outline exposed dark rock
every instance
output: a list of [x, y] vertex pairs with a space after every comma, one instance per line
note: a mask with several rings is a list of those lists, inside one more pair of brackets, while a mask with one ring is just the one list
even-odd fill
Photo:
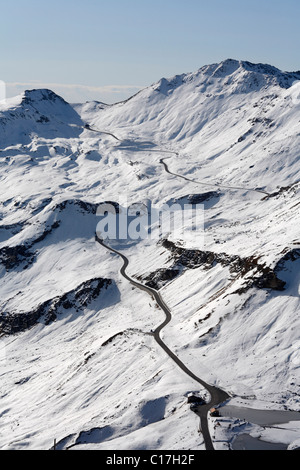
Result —
[[189, 204], [201, 204], [204, 202], [208, 201], [213, 198], [218, 198], [220, 197], [220, 193], [216, 191], [209, 191], [209, 192], [197, 194], [192, 194], [185, 196], [179, 198], [173, 201], [179, 203], [183, 201], [187, 200]]
[[200, 194], [193, 194], [188, 196], [188, 200], [190, 204], [200, 204], [213, 198], [218, 198], [220, 197], [220, 193], [216, 191], [211, 191], [209, 192], [208, 192]]
[[193, 395], [192, 395], [188, 396], [188, 398], [187, 403], [190, 404], [196, 404], [200, 405], [205, 404], [205, 401], [201, 397]]
[[48, 234], [52, 233], [52, 231], [60, 226], [60, 222], [56, 221], [49, 229], [45, 229], [45, 231], [36, 239], [32, 242], [31, 246], [40, 242], [44, 240]]
[[[31, 251], [33, 246], [43, 240], [56, 229], [60, 226], [60, 221], [56, 221], [49, 227], [46, 226], [42, 234], [35, 239], [25, 244], [12, 247], [7, 246], [0, 249], [0, 261], [5, 267], [7, 271], [9, 271], [24, 264], [24, 268], [26, 268], [35, 261], [35, 253]], [[61, 203], [60, 203], [53, 208], [53, 211], [57, 210], [60, 212], [64, 210], [69, 205], [76, 205], [82, 212], [96, 215], [97, 205], [78, 200], [67, 200]], [[51, 202], [51, 199], [46, 199], [38, 210], [42, 209]], [[2, 226], [1, 228], [11, 228], [14, 226]], [[16, 231], [18, 228], [16, 224]]]
[[238, 294], [244, 292], [249, 288], [254, 287], [265, 289], [284, 290], [285, 286], [285, 282], [281, 280], [277, 277], [278, 270], [274, 270], [260, 263], [258, 258], [254, 256], [243, 258], [237, 255], [228, 255], [225, 253], [216, 253], [208, 251], [186, 249], [168, 240], [165, 239], [161, 241], [162, 246], [171, 252], [173, 263], [171, 267], [160, 269], [148, 275], [145, 279], [147, 285], [156, 289], [160, 288], [168, 282], [174, 279], [186, 269], [195, 269], [201, 267], [208, 270], [218, 264], [229, 267], [230, 273], [234, 275], [243, 277], [253, 270], [253, 276], [249, 279], [245, 280], [245, 286], [239, 290]]
[[[219, 263], [225, 266], [231, 266], [232, 270], [236, 272], [242, 271], [243, 267], [243, 263], [241, 258], [236, 255], [228, 255], [225, 253], [216, 253], [208, 251], [197, 250], [193, 249], [186, 249], [182, 247], [176, 245], [172, 242], [168, 240], [162, 240], [162, 246], [167, 249], [171, 252], [173, 257], [176, 264], [190, 269], [194, 269], [202, 266], [208, 269]], [[254, 260], [251, 264], [255, 264]]]
[[16, 382], [15, 381], [15, 385], [22, 385], [26, 383], [30, 380], [30, 377], [26, 377], [22, 379]]
[[38, 309], [31, 312], [18, 314], [14, 315], [6, 312], [0, 314], [0, 330], [1, 334], [5, 334], [9, 335], [17, 333], [29, 329], [37, 323], [42, 314]]
[[19, 246], [9, 247], [4, 247], [0, 249], [0, 261], [5, 267], [7, 271], [11, 270], [26, 262], [26, 266], [33, 263], [35, 256], [26, 245], [19, 245]]
[[0, 226], [0, 230], [7, 231], [11, 232], [12, 235], [15, 235], [20, 232], [23, 228], [25, 224], [23, 223], [14, 223], [16, 224], [6, 225], [2, 225]]
[[277, 277], [285, 268], [285, 264], [289, 261], [293, 262], [300, 258], [300, 249], [294, 249], [290, 250], [288, 249], [277, 263], [274, 270], [265, 271], [261, 277], [255, 281], [254, 286], [261, 288], [270, 288], [274, 290], [282, 291], [285, 289], [286, 283]]
[[275, 192], [270, 194], [263, 198], [263, 200], [284, 195], [289, 192], [292, 192], [296, 193], [298, 189], [297, 186], [299, 185], [299, 181], [296, 181], [296, 182], [288, 186], [284, 187], [282, 187]]
[[291, 261], [293, 262], [299, 259], [300, 257], [300, 249], [298, 248], [299, 249], [285, 250], [285, 253], [283, 253], [283, 257], [280, 259], [276, 265], [275, 270], [277, 272], [281, 271], [283, 269], [286, 262]]
[[36, 121], [39, 123], [46, 123], [50, 122], [49, 118], [45, 116], [41, 115], [39, 119]]
[[52, 200], [52, 198], [46, 198], [41, 201], [40, 202], [38, 207], [32, 211], [32, 215], [36, 215], [42, 211], [47, 205], [51, 204]]
[[0, 333], [9, 334], [13, 334], [27, 330], [36, 324], [40, 320], [47, 325], [56, 320], [59, 314], [63, 313], [67, 310], [74, 309], [78, 312], [90, 304], [95, 299], [100, 295], [101, 291], [108, 288], [112, 283], [112, 279], [100, 278], [95, 278], [81, 284], [73, 290], [62, 295], [46, 301], [42, 303], [35, 309], [29, 312], [15, 313], [0, 312]]
[[19, 245], [11, 247], [7, 246], [0, 249], [0, 262], [4, 265], [6, 270], [9, 271], [14, 269], [19, 266], [23, 266], [24, 270], [35, 261], [35, 252], [31, 251], [33, 246], [38, 243], [42, 241], [55, 229], [59, 227], [60, 223], [57, 221], [55, 221], [50, 228], [45, 228], [44, 232], [38, 237], [34, 240], [27, 244], [23, 245]]
[[122, 332], [119, 332], [112, 336], [104, 342], [103, 343], [101, 346], [103, 347], [107, 345], [113, 341], [113, 340], [119, 336], [123, 336], [124, 334], [123, 330]]
[[258, 288], [269, 288], [274, 290], [283, 291], [285, 287], [286, 283], [283, 281], [277, 278], [276, 274], [274, 272], [270, 271], [269, 273], [264, 274], [258, 279], [253, 281], [253, 286], [257, 287]]
[[86, 212], [92, 214], [96, 214], [97, 209], [98, 205], [79, 200], [75, 199], [77, 200], [67, 200], [57, 204], [53, 210], [58, 209], [59, 211], [63, 211], [69, 205], [73, 205], [77, 206], [84, 212]]
[[49, 101], [54, 102], [58, 101], [67, 105], [69, 104], [61, 97], [55, 93], [51, 90], [47, 89], [33, 89], [31, 90], [27, 90], [24, 92], [24, 96], [22, 100], [23, 104], [29, 104], [36, 103], [39, 101]]
[[181, 205], [183, 207], [185, 204], [190, 205], [197, 205], [203, 204], [207, 210], [209, 208], [213, 205], [217, 203], [222, 195], [221, 191], [207, 191], [209, 192], [194, 194], [190, 194], [177, 198], [173, 198], [169, 200], [166, 204], [170, 206], [177, 204]]
[[168, 268], [164, 269], [160, 269], [146, 278], [146, 285], [152, 288], [157, 289], [160, 283], [164, 283], [163, 284], [172, 280], [178, 276], [180, 272], [178, 269], [173, 268]]

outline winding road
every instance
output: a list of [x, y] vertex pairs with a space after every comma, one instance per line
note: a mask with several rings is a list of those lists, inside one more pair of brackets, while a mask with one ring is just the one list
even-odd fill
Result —
[[[192, 179], [173, 172], [169, 169], [168, 165], [165, 163], [165, 159], [170, 157], [160, 158], [159, 163], [163, 165], [166, 172], [171, 175], [199, 185], [207, 186], [217, 188], [229, 190], [246, 191], [260, 193], [270, 197], [270, 193], [258, 188], [251, 188], [230, 186], [226, 185], [213, 183], [209, 183], [202, 181]], [[116, 140], [122, 143], [128, 143], [120, 139], [114, 134], [107, 131], [102, 131], [91, 127], [87, 124], [81, 127], [94, 132], [108, 135], [112, 137]], [[166, 153], [175, 155], [179, 157], [179, 152], [169, 150], [157, 149], [148, 148], [143, 150], [154, 153]], [[126, 149], [132, 151], [134, 150], [133, 146]], [[137, 146], [137, 150], [140, 151], [140, 150]]]
[[225, 189], [243, 191], [243, 192], [248, 191], [255, 192], [264, 194], [266, 196], [270, 196], [270, 193], [260, 189], [251, 188], [239, 187], [229, 186], [219, 185], [211, 183], [202, 182], [197, 180], [191, 179], [176, 173], [172, 172], [167, 165], [164, 160], [171, 157], [167, 157], [160, 159], [159, 163], [163, 165], [166, 172], [173, 176], [175, 176], [185, 180], [193, 183], [217, 188], [221, 188]]
[[[126, 272], [129, 262], [128, 258], [122, 253], [104, 243], [105, 242], [96, 235], [96, 241], [104, 248], [118, 255], [123, 260], [123, 264], [120, 270], [121, 275], [130, 283], [135, 287], [145, 292], [152, 297], [163, 311], [165, 315], [165, 320], [154, 330], [153, 335], [156, 342], [177, 365], [182, 371], [207, 390], [210, 396], [210, 401], [203, 405], [199, 405], [195, 411], [200, 418], [201, 422], [201, 429], [206, 450], [215, 450], [213, 444], [209, 430], [208, 417], [209, 410], [216, 407], [230, 398], [230, 395], [225, 391], [207, 383], [191, 371], [176, 355], [165, 343], [160, 336], [161, 331], [168, 325], [172, 319], [172, 315], [170, 310], [162, 298], [158, 291], [132, 279]], [[169, 168], [164, 159], [171, 157], [160, 158], [159, 163], [162, 164], [166, 172], [175, 177], [177, 177], [193, 183], [216, 188], [244, 191], [249, 191], [263, 194], [268, 197], [270, 194], [260, 189], [237, 187], [220, 185], [198, 181], [173, 172]], [[129, 143], [120, 139], [112, 133], [98, 130], [86, 125], [84, 128], [91, 131], [106, 134], [125, 144]], [[178, 152], [150, 148], [142, 150], [158, 153], [170, 153], [179, 156]], [[135, 151], [134, 147], [130, 146], [126, 150]], [[136, 151], [142, 151], [137, 145]]]
[[209, 430], [208, 421], [208, 413], [210, 409], [226, 401], [230, 396], [224, 391], [207, 383], [192, 372], [169, 348], [160, 337], [160, 334], [164, 327], [171, 321], [172, 317], [171, 311], [165, 303], [158, 291], [132, 279], [126, 272], [129, 262], [128, 258], [122, 253], [109, 246], [101, 239], [96, 235], [95, 239], [101, 246], [122, 258], [123, 262], [120, 272], [123, 277], [135, 287], [145, 292], [152, 297], [163, 311], [166, 317], [164, 321], [154, 330], [153, 335], [156, 342], [177, 365], [180, 369], [208, 391], [210, 395], [210, 401], [205, 404], [199, 406], [196, 412], [201, 421], [201, 429], [206, 449], [207, 450], [214, 450], [214, 448]]
[[[217, 188], [225, 189], [229, 190], [248, 191], [252, 192], [261, 193], [266, 196], [270, 196], [270, 193], [258, 188], [251, 188], [230, 186], [221, 184], [212, 183], [208, 183], [203, 181], [195, 180], [179, 174], [172, 172], [167, 165], [164, 160], [171, 157], [160, 158], [159, 163], [163, 165], [166, 172], [173, 176], [177, 177], [196, 184], [201, 185]], [[114, 134], [110, 132], [106, 131], [102, 131], [98, 129], [93, 128], [88, 124], [87, 124], [83, 126], [75, 126], [77, 127], [81, 127], [88, 130], [94, 132], [108, 135], [112, 137], [116, 140], [122, 143], [127, 143], [119, 138]], [[170, 153], [174, 155], [179, 156], [179, 152], [171, 151], [172, 150], [154, 149], [150, 148], [143, 150], [155, 153]], [[132, 151], [135, 149], [131, 147], [127, 149]], [[137, 146], [137, 150], [140, 151], [140, 150]]]

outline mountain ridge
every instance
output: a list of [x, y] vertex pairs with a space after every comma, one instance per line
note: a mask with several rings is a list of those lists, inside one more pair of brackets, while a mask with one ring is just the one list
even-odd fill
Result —
[[[163, 243], [159, 237], [160, 223], [152, 219], [149, 229], [153, 237], [136, 239], [118, 237], [108, 242], [127, 259], [126, 271], [130, 279], [152, 283], [169, 309], [171, 320], [161, 331], [161, 339], [189, 370], [206, 382], [227, 392], [234, 407], [264, 411], [300, 410], [299, 379], [299, 217], [300, 145], [299, 104], [292, 82], [299, 73], [284, 74], [269, 66], [228, 60], [193, 73], [160, 80], [125, 102], [107, 106], [94, 102], [71, 105], [50, 90], [30, 90], [0, 105], [0, 299], [0, 350], [5, 352], [4, 360], [0, 361], [2, 422], [0, 437], [0, 449], [51, 449], [54, 436], [61, 448], [110, 450], [155, 449], [203, 450], [205, 446], [198, 432], [200, 418], [189, 409], [189, 395], [207, 398], [207, 391], [176, 365], [154, 341], [153, 333], [166, 318], [155, 300], [130, 284], [122, 274], [119, 257], [96, 242], [99, 216], [97, 208], [105, 202], [125, 211], [138, 203], [159, 213], [171, 204], [177, 205], [177, 216], [187, 203], [199, 212], [203, 202], [203, 235], [195, 231], [189, 219], [185, 221], [183, 234], [169, 227]], [[277, 442], [294, 449], [300, 434], [299, 420], [276, 427], [243, 422], [227, 416], [223, 406], [224, 418], [208, 417], [215, 449], [229, 449], [236, 437], [243, 433], [260, 436], [263, 442]], [[99, 289], [103, 280], [108, 280], [109, 288]]]
[[[163, 77], [151, 85], [146, 87], [127, 99], [110, 105], [97, 101], [88, 101], [84, 104], [90, 103], [100, 107], [112, 106], [125, 103], [149, 88], [153, 87], [156, 89], [166, 84], [169, 86], [176, 84], [182, 84], [188, 82], [202, 74], [217, 78], [229, 76], [242, 71], [263, 76], [275, 78], [275, 82], [282, 88], [290, 88], [295, 81], [300, 81], [300, 71], [284, 71], [276, 67], [266, 63], [254, 63], [247, 61], [228, 58], [220, 62], [201, 66], [200, 68], [193, 72], [187, 72], [167, 78]], [[62, 96], [47, 88], [27, 89], [22, 93], [14, 98], [10, 98], [6, 100], [7, 103], [12, 102], [12, 106], [15, 99], [20, 97], [22, 103], [27, 104], [42, 101], [48, 101], [52, 102], [59, 101], [68, 104]], [[82, 105], [83, 103], [77, 104]]]

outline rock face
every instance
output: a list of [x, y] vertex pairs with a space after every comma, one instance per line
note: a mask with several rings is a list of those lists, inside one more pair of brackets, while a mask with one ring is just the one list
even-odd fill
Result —
[[300, 249], [293, 249], [291, 250], [285, 250], [285, 253], [283, 253], [283, 257], [279, 260], [275, 268], [275, 271], [278, 272], [284, 269], [284, 266], [286, 262], [291, 261], [293, 262], [299, 259], [300, 257]]
[[286, 283], [283, 281], [277, 278], [276, 274], [274, 272], [270, 271], [270, 272], [264, 274], [258, 279], [254, 281], [253, 285], [258, 288], [267, 289], [269, 288], [274, 290], [283, 291], [285, 287]]
[[19, 246], [11, 247], [4, 247], [0, 249], [0, 261], [4, 266], [7, 271], [13, 269], [21, 264], [26, 263], [25, 266], [32, 263], [35, 257], [34, 253], [30, 252], [28, 248], [24, 244]]
[[186, 269], [195, 269], [201, 267], [204, 269], [210, 269], [217, 264], [224, 266], [228, 266], [232, 274], [239, 275], [243, 277], [251, 271], [253, 271], [253, 276], [246, 281], [245, 289], [253, 287], [264, 289], [271, 289], [281, 291], [285, 289], [285, 282], [276, 277], [279, 270], [280, 263], [278, 263], [277, 269], [273, 270], [266, 266], [259, 263], [259, 259], [255, 257], [250, 257], [242, 258], [237, 255], [228, 255], [225, 253], [216, 253], [208, 251], [194, 250], [186, 249], [176, 245], [172, 242], [166, 239], [161, 242], [162, 246], [170, 251], [173, 259], [173, 265], [168, 268], [162, 268], [148, 275], [145, 279], [148, 286], [156, 289], [160, 288], [168, 282], [174, 279]]
[[210, 191], [208, 192], [196, 194], [190, 194], [183, 196], [179, 198], [173, 198], [169, 201], [168, 202], [169, 205], [174, 204], [178, 204], [182, 205], [186, 204], [190, 204], [194, 205], [199, 204], [203, 204], [208, 202], [214, 199], [218, 201], [220, 198], [222, 194], [218, 191]]
[[194, 395], [192, 395], [188, 396], [188, 398], [187, 403], [190, 404], [196, 404], [200, 405], [205, 404], [205, 400], [202, 398], [198, 396]]
[[164, 284], [174, 279], [179, 275], [181, 271], [179, 269], [173, 268], [166, 268], [164, 269], [160, 269], [157, 271], [151, 274], [146, 278], [147, 280], [146, 285], [152, 288], [157, 289], [158, 289], [160, 284]]
[[[42, 226], [42, 230], [39, 235], [32, 239], [27, 240], [22, 244], [14, 246], [5, 246], [0, 249], [0, 263], [5, 267], [6, 271], [10, 271], [16, 268], [27, 269], [36, 259], [36, 254], [35, 245], [41, 242], [55, 230], [59, 228], [62, 222], [63, 218], [60, 214], [65, 211], [74, 209], [77, 213], [87, 215], [95, 216], [96, 214], [98, 205], [83, 201], [79, 199], [70, 199], [55, 205], [51, 210], [52, 213], [56, 215], [60, 219], [50, 224], [46, 223]], [[10, 231], [14, 234], [22, 230], [23, 225], [16, 224], [9, 226], [0, 226], [3, 231]], [[52, 198], [47, 198], [33, 213], [41, 212], [46, 206], [52, 202]]]
[[36, 256], [32, 249], [34, 245], [42, 241], [54, 230], [60, 226], [59, 222], [54, 222], [51, 227], [46, 227], [41, 235], [35, 239], [23, 245], [17, 245], [12, 247], [6, 246], [0, 249], [0, 263], [4, 265], [6, 271], [12, 270], [20, 266], [24, 269], [28, 268], [35, 260]]
[[56, 320], [59, 314], [62, 314], [68, 310], [73, 310], [78, 312], [89, 305], [94, 300], [105, 290], [112, 284], [112, 280], [104, 278], [96, 278], [87, 281], [81, 284], [76, 288], [62, 295], [46, 301], [42, 303], [35, 309], [31, 311], [19, 313], [7, 312], [0, 312], [0, 333], [9, 335], [18, 333], [29, 329], [40, 321], [46, 325], [47, 325]]
[[60, 203], [55, 206], [54, 210], [58, 210], [58, 212], [62, 212], [64, 210], [69, 206], [69, 207], [74, 206], [83, 213], [97, 214], [96, 213], [98, 205], [90, 203], [79, 199], [75, 199], [73, 200], [66, 200]]

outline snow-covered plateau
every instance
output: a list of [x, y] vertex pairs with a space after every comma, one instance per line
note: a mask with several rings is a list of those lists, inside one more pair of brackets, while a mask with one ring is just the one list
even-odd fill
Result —
[[109, 201], [126, 208], [134, 203], [160, 208], [169, 203], [198, 202], [204, 207], [204, 232], [200, 234], [187, 225], [183, 234], [172, 230], [160, 237], [158, 221], [153, 221], [152, 236], [106, 242], [128, 257], [127, 276], [158, 291], [173, 317], [160, 333], [162, 340], [187, 368], [204, 381], [224, 391], [231, 397], [219, 406], [217, 416], [208, 415], [209, 430], [215, 450], [261, 447], [289, 449], [300, 448], [300, 322], [299, 318], [300, 250], [299, 226], [300, 222], [300, 72], [286, 73], [268, 65], [230, 60], [200, 68], [197, 72], [161, 80], [126, 101], [112, 105], [95, 102], [69, 104], [50, 90], [30, 90], [17, 97], [0, 102], [0, 360], [0, 450], [50, 449], [56, 439], [56, 449], [113, 450], [206, 450], [198, 415], [191, 410], [188, 396], [195, 395], [207, 399], [207, 390], [185, 373], [157, 342], [153, 332], [166, 318], [155, 299], [129, 282], [121, 273], [122, 258], [99, 244], [95, 237], [101, 203]]

